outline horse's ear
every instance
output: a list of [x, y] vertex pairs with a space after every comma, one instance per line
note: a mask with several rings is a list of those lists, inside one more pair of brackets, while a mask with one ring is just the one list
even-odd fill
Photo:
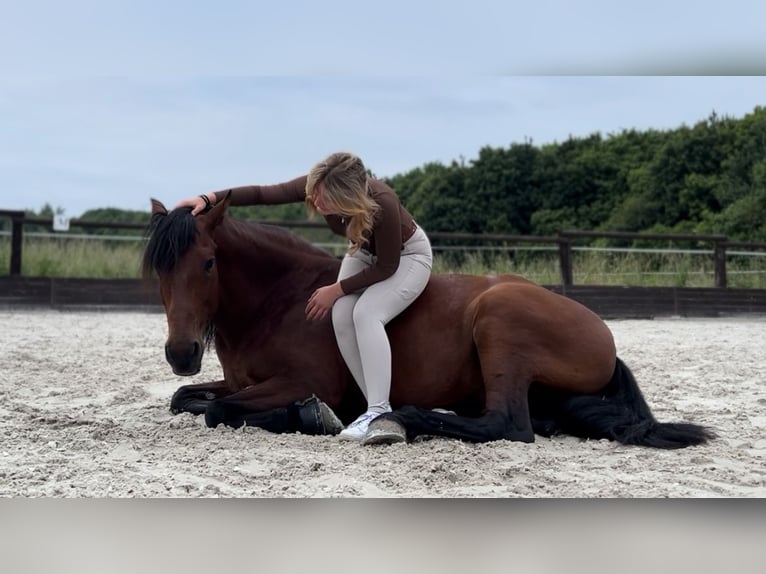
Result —
[[222, 200], [217, 202], [210, 210], [210, 211], [202, 215], [204, 224], [209, 229], [213, 229], [221, 222], [230, 204], [231, 191], [228, 191]]
[[167, 215], [167, 210], [163, 204], [158, 200], [151, 198], [152, 212], [152, 216], [157, 215]]

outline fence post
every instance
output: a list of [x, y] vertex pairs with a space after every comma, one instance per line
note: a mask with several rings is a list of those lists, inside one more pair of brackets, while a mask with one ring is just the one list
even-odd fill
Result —
[[558, 243], [559, 245], [559, 257], [562, 285], [562, 290], [565, 295], [567, 288], [573, 286], [573, 276], [571, 256], [571, 245], [572, 241], [571, 239], [560, 235]]
[[10, 269], [10, 276], [17, 276], [21, 275], [22, 240], [23, 218], [25, 213], [21, 212], [19, 214], [11, 217], [12, 228], [11, 231], [11, 246]]
[[714, 258], [715, 276], [714, 274], [715, 287], [720, 288], [726, 288], [727, 284], [726, 261], [726, 251], [725, 240], [718, 240], [714, 242]]

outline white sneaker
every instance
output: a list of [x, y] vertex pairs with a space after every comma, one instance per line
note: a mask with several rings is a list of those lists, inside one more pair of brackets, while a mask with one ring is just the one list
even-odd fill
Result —
[[367, 433], [370, 422], [380, 415], [381, 413], [370, 411], [366, 411], [339, 433], [339, 438], [344, 440], [361, 441]]

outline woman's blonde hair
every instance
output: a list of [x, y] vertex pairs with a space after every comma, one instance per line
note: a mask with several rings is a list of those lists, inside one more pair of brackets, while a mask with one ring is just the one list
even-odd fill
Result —
[[372, 230], [374, 219], [380, 208], [369, 192], [368, 173], [361, 159], [350, 153], [337, 151], [316, 164], [309, 172], [306, 185], [306, 203], [309, 213], [313, 216], [316, 212], [313, 201], [317, 185], [322, 185], [322, 200], [326, 201], [340, 215], [348, 219], [347, 234], [352, 244], [349, 252], [354, 253], [360, 249]]

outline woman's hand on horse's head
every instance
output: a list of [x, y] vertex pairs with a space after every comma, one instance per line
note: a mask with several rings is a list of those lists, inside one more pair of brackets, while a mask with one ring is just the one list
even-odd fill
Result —
[[338, 298], [342, 297], [344, 294], [339, 282], [317, 289], [309, 299], [305, 311], [308, 320], [321, 320], [325, 318]]
[[[185, 199], [181, 201], [175, 205], [174, 210], [182, 207], [192, 207], [191, 215], [195, 216], [205, 210], [208, 204], [201, 196], [196, 196], [194, 197]], [[209, 197], [213, 194], [205, 194]]]

